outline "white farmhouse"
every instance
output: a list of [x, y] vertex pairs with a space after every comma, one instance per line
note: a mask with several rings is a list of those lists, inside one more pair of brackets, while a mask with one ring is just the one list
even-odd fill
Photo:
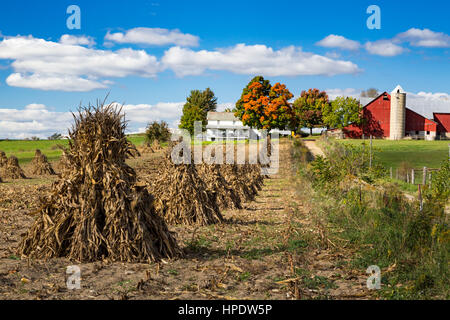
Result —
[[256, 130], [244, 125], [238, 118], [236, 118], [232, 112], [208, 112], [207, 116], [206, 137], [206, 141], [229, 140], [235, 140], [258, 139], [260, 133]]

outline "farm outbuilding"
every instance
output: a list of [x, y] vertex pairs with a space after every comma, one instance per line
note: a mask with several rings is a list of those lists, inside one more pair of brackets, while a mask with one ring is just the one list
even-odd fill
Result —
[[[407, 99], [407, 95], [399, 85], [390, 93], [384, 92], [374, 99], [368, 102], [363, 108], [362, 113], [364, 121], [361, 125], [350, 125], [342, 129], [341, 135], [347, 138], [358, 138], [367, 137], [371, 135], [377, 138], [384, 138], [394, 140], [406, 138], [432, 140], [450, 139], [450, 108], [444, 112], [434, 112], [430, 119], [416, 111], [422, 107], [425, 111], [425, 106], [418, 104], [417, 101], [413, 102], [414, 107], [410, 109], [410, 103]], [[447, 109], [446, 104], [440, 109]], [[337, 129], [329, 131], [336, 133]]]

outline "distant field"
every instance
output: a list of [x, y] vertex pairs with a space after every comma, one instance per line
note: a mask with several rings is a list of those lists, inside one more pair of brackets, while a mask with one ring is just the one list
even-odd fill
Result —
[[[54, 161], [59, 160], [62, 153], [58, 146], [59, 145], [64, 146], [68, 146], [68, 140], [56, 140], [48, 141], [50, 140], [31, 141], [13, 140], [8, 141], [0, 141], [0, 150], [5, 152], [8, 157], [12, 155], [16, 156], [21, 164], [25, 164], [29, 162], [33, 159], [36, 149], [39, 149], [48, 157], [49, 161]], [[134, 135], [129, 137], [129, 140], [137, 146], [141, 145], [144, 141], [146, 137], [142, 136]]]
[[[411, 166], [418, 169], [425, 166], [429, 168], [439, 168], [443, 160], [445, 160], [449, 155], [449, 147], [450, 141], [432, 141], [410, 140], [395, 141], [385, 140], [373, 140], [373, 144], [376, 154], [377, 159], [386, 167], [398, 168], [401, 162], [409, 162]], [[369, 140], [357, 140], [346, 139], [344, 140], [337, 140], [341, 143], [346, 144], [360, 145], [365, 142], [369, 146]]]

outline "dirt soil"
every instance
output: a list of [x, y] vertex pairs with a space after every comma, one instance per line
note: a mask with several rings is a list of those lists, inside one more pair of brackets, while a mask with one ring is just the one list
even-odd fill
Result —
[[320, 156], [325, 157], [325, 155], [321, 148], [317, 146], [316, 141], [312, 140], [305, 140], [304, 142], [306, 146], [310, 151], [313, 155], [315, 157]]
[[[309, 209], [303, 206], [296, 194], [295, 172], [291, 158], [290, 141], [284, 141], [280, 147], [280, 169], [278, 174], [265, 181], [265, 185], [254, 202], [244, 203], [244, 209], [223, 211], [226, 223], [204, 227], [171, 226], [170, 229], [176, 232], [178, 241], [186, 254], [184, 258], [149, 264], [117, 263], [102, 261], [91, 263], [79, 263], [63, 259], [53, 259], [45, 261], [21, 259], [15, 253], [21, 237], [33, 223], [33, 212], [39, 209], [39, 197], [48, 192], [55, 177], [39, 177], [0, 184], [0, 299], [368, 299], [373, 298], [366, 287], [367, 274], [360, 270], [352, 270], [347, 263], [352, 253], [349, 249], [334, 247], [320, 229], [315, 226]], [[162, 152], [146, 155], [129, 161], [143, 181], [147, 181], [157, 174]], [[68, 290], [66, 283], [67, 279], [66, 268], [75, 264], [81, 268], [81, 290]]]

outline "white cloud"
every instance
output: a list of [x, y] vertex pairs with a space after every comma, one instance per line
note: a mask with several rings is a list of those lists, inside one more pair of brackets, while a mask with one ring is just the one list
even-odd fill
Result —
[[[373, 42], [366, 42], [364, 46], [365, 48], [370, 54], [388, 57], [397, 56], [409, 50], [400, 45], [404, 43], [409, 43], [410, 46], [417, 47], [440, 48], [445, 48], [450, 47], [450, 36], [442, 32], [435, 32], [429, 29], [425, 29], [411, 28], [405, 32], [397, 34], [394, 38], [375, 41]], [[349, 50], [358, 50], [362, 45], [357, 41], [351, 40], [339, 35], [331, 34], [315, 44], [317, 45], [329, 48], [337, 48]], [[327, 57], [335, 58], [334, 53], [327, 53]]]
[[228, 102], [230, 103], [222, 103], [217, 105], [217, 112], [223, 112], [227, 109], [228, 109], [232, 110], [235, 106], [235, 103]]
[[25, 107], [25, 110], [45, 110], [48, 108], [43, 104], [38, 104], [32, 103], [34, 104], [30, 104]]
[[288, 76], [311, 75], [326, 75], [330, 76], [340, 74], [347, 74], [356, 73], [360, 71], [357, 65], [349, 61], [335, 60], [315, 54], [302, 51], [303, 49], [291, 46], [279, 50], [275, 50], [264, 45], [252, 45], [238, 44], [234, 47], [210, 51], [204, 50], [198, 51], [177, 47], [173, 47], [166, 51], [162, 60], [164, 67], [169, 68], [175, 72], [177, 76], [198, 75], [202, 74], [207, 70], [222, 70], [240, 74], [259, 74], [267, 76]]
[[63, 44], [35, 38], [31, 36], [25, 37], [18, 36], [5, 38], [0, 43], [0, 59], [14, 60], [11, 65], [15, 72], [7, 78], [8, 85], [45, 90], [80, 91], [88, 91], [100, 88], [105, 88], [108, 83], [99, 78], [112, 77], [124, 77], [134, 75], [144, 77], [154, 77], [161, 69], [156, 57], [149, 55], [144, 50], [123, 49], [115, 51], [97, 50], [74, 45]]
[[351, 40], [339, 35], [330, 34], [330, 35], [320, 41], [316, 43], [316, 45], [329, 48], [337, 48], [349, 50], [357, 50], [361, 46], [359, 42], [357, 41]]
[[341, 96], [348, 97], [352, 97], [358, 99], [359, 99], [361, 94], [361, 90], [352, 88], [341, 89], [339, 88], [335, 88], [333, 89], [328, 89], [324, 90], [326, 91], [328, 95], [330, 100], [333, 100]]
[[[73, 122], [73, 118], [71, 112], [61, 112], [51, 111], [46, 105], [34, 103], [28, 105], [21, 109], [4, 109], [0, 108], [0, 139], [8, 138], [11, 139], [21, 139], [36, 136], [44, 139], [56, 132], [66, 135]], [[149, 104], [128, 104], [123, 106], [122, 109], [128, 122], [127, 133], [141, 132], [147, 125], [150, 121], [159, 121], [163, 120], [169, 123], [172, 128], [176, 127], [182, 113], [184, 102], [162, 102], [151, 105]]]
[[171, 30], [159, 28], [147, 28], [141, 27], [128, 30], [124, 33], [122, 32], [112, 33], [108, 32], [105, 37], [105, 40], [118, 43], [140, 44], [162, 46], [166, 45], [189, 46], [198, 46], [199, 41], [199, 37], [194, 35], [181, 33], [178, 29]]
[[[406, 101], [407, 108], [408, 108], [430, 119], [433, 119], [433, 112], [450, 112], [450, 94], [446, 93], [419, 92], [417, 93], [407, 92]], [[363, 105], [369, 103], [373, 98], [360, 97], [362, 89], [348, 88], [344, 89], [335, 88], [326, 90], [330, 99], [332, 100], [339, 96], [352, 97], [360, 99]], [[390, 93], [391, 89], [387, 89], [383, 90], [378, 91], [380, 92], [386, 91]]]
[[325, 56], [332, 59], [337, 59], [341, 57], [341, 54], [333, 51], [334, 52], [329, 52], [325, 53]]
[[20, 73], [12, 73], [6, 80], [6, 82], [9, 86], [36, 89], [47, 91], [84, 92], [96, 89], [100, 89], [107, 88], [108, 86], [99, 82], [79, 77], [55, 75], [42, 75], [40, 74], [24, 75]]
[[[21, 109], [4, 109], [0, 108], [0, 138], [19, 139], [28, 138], [35, 136], [45, 139], [55, 133], [60, 133], [67, 136], [68, 130], [72, 126], [73, 118], [71, 112], [59, 112], [51, 111], [46, 105], [34, 103], [28, 105]], [[161, 102], [154, 104], [127, 104], [122, 106], [122, 110], [125, 114], [125, 118], [128, 122], [127, 133], [133, 133], [144, 132], [147, 124], [153, 121], [159, 121], [163, 120], [167, 122], [171, 128], [178, 128], [179, 120], [182, 114], [182, 110], [185, 102]], [[223, 103], [218, 105], [218, 111], [223, 111], [227, 108], [234, 108], [234, 103]]]
[[77, 36], [65, 34], [60, 38], [59, 43], [66, 45], [84, 45], [90, 47], [94, 46], [96, 43], [94, 39], [94, 38], [87, 36]]
[[450, 36], [444, 33], [440, 32], [435, 32], [429, 29], [423, 29], [411, 28], [405, 32], [398, 34], [394, 39], [399, 42], [407, 41], [411, 46], [422, 47], [440, 47], [444, 48], [446, 47], [450, 47]]
[[31, 104], [21, 109], [0, 109], [0, 138], [18, 139], [29, 138], [33, 136], [37, 136], [41, 138], [46, 138], [56, 132], [66, 135], [72, 120], [71, 112], [54, 112], [49, 110], [45, 105], [39, 104]]
[[[418, 95], [416, 96], [428, 99], [449, 100], [447, 101], [450, 101], [450, 95], [447, 93], [438, 93], [424, 92], [420, 92], [416, 94]], [[450, 112], [450, 108], [448, 111]]]
[[390, 40], [377, 40], [379, 41], [371, 42], [367, 42], [365, 45], [366, 50], [371, 54], [376, 55], [387, 57], [390, 57], [399, 55], [405, 52], [405, 48], [401, 47], [402, 46], [397, 45]]
[[167, 122], [171, 125], [175, 121], [180, 119], [182, 114], [182, 110], [185, 102], [161, 102], [153, 105], [147, 104], [139, 104], [135, 105], [129, 104], [123, 106], [123, 111], [125, 112], [126, 118], [134, 127], [136, 123], [137, 124], [146, 124], [152, 121], [159, 121], [163, 120]]

